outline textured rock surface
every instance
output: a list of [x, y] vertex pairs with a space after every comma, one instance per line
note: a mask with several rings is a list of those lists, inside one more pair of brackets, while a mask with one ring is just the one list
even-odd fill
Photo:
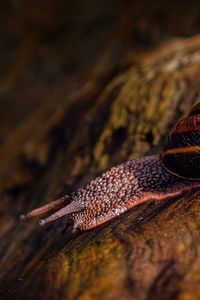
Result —
[[[19, 1], [5, 4], [2, 13], [5, 21], [1, 28], [3, 58], [0, 79], [1, 108], [0, 129], [0, 185], [1, 191], [0, 218], [0, 299], [7, 299], [149, 299], [200, 299], [199, 281], [200, 271], [200, 193], [188, 192], [182, 197], [157, 203], [147, 203], [130, 211], [109, 223], [89, 232], [82, 232], [72, 235], [70, 226], [63, 234], [64, 219], [39, 229], [36, 220], [21, 224], [17, 220], [18, 215], [59, 196], [76, 190], [110, 167], [127, 160], [159, 152], [169, 128], [199, 100], [200, 86], [200, 39], [198, 35], [183, 39], [175, 37], [198, 33], [199, 23], [199, 8], [197, 2], [189, 4], [176, 1], [176, 6], [165, 1], [147, 8], [147, 0], [142, 4], [133, 4], [123, 1], [116, 5], [111, 2], [104, 9], [101, 4], [92, 5], [93, 1], [88, 1], [89, 11], [76, 1], [64, 10], [62, 0], [55, 9], [52, 1], [45, 1], [36, 7], [35, 1]], [[165, 43], [149, 50], [160, 42]], [[188, 8], [193, 13], [188, 17]]]

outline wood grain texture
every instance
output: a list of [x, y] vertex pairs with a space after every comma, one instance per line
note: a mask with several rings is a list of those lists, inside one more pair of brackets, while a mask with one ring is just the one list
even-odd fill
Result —
[[[38, 220], [33, 220], [20, 224], [17, 219], [19, 214], [79, 188], [105, 170], [118, 163], [148, 154], [158, 153], [163, 146], [166, 134], [173, 124], [190, 110], [193, 105], [200, 101], [200, 36], [196, 35], [190, 38], [176, 38], [150, 50], [132, 54], [127, 50], [121, 54], [121, 61], [116, 69], [117, 55], [111, 60], [115, 42], [100, 53], [109, 53], [109, 68], [99, 67], [106, 57], [100, 55], [99, 66], [92, 64], [90, 71], [80, 71], [66, 80], [59, 81], [33, 92], [35, 85], [31, 91], [25, 91], [22, 100], [30, 97], [27, 107], [23, 106], [25, 113], [11, 111], [11, 116], [21, 119], [16, 127], [13, 121], [7, 128], [4, 116], [1, 120], [2, 127], [1, 136], [0, 163], [1, 214], [0, 225], [0, 299], [66, 299], [73, 300], [108, 299], [167, 300], [200, 299], [199, 277], [200, 273], [200, 195], [198, 191], [188, 192], [182, 197], [158, 203], [150, 202], [135, 208], [109, 223], [92, 231], [72, 234], [69, 226], [64, 233], [65, 220], [61, 220], [40, 229], [37, 224]], [[11, 84], [11, 76], [9, 72], [2, 94]], [[12, 71], [22, 70], [18, 63]], [[28, 40], [24, 49], [30, 48]], [[122, 20], [127, 19], [124, 13]], [[131, 24], [127, 22], [125, 29]], [[38, 23], [42, 22], [40, 17]]]

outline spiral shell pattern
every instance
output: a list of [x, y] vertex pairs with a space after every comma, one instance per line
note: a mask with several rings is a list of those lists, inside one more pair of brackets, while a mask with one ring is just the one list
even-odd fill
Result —
[[174, 126], [168, 136], [164, 150], [162, 151], [160, 155], [163, 166], [170, 172], [180, 177], [189, 179], [200, 180], [200, 103], [198, 103], [191, 111], [188, 115]]

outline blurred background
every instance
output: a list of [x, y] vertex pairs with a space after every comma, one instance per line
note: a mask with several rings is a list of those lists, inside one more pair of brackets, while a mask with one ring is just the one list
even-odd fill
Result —
[[[72, 283], [74, 278], [68, 282], [68, 287], [73, 287], [71, 293], [63, 288], [66, 278], [59, 273], [59, 268], [67, 273], [66, 267], [59, 255], [59, 262], [55, 259], [48, 269], [42, 268], [46, 258], [53, 257], [63, 249], [66, 243], [61, 231], [61, 221], [42, 230], [37, 228], [37, 220], [21, 225], [17, 220], [19, 214], [44, 203], [56, 197], [76, 190], [106, 169], [129, 158], [159, 151], [167, 130], [178, 117], [190, 108], [197, 96], [197, 87], [187, 93], [188, 104], [184, 88], [179, 96], [184, 105], [180, 106], [175, 102], [178, 108], [170, 111], [160, 127], [156, 125], [165, 111], [164, 106], [156, 119], [155, 114], [149, 118], [143, 127], [135, 128], [143, 116], [144, 105], [139, 108], [140, 100], [144, 98], [147, 106], [150, 99], [148, 89], [151, 84], [151, 75], [144, 75], [150, 64], [154, 67], [160, 63], [159, 57], [169, 50], [168, 43], [193, 38], [199, 39], [200, 27], [200, 2], [193, 0], [162, 0], [158, 1], [110, 0], [105, 1], [89, 0], [44, 0], [40, 1], [28, 0], [0, 1], [0, 198], [0, 256], [1, 266], [0, 277], [1, 299], [36, 299], [36, 293], [31, 289], [32, 281], [40, 290], [39, 299], [85, 299], [93, 299], [87, 292], [83, 298], [79, 297], [87, 284], [80, 285], [80, 295]], [[95, 299], [115, 299], [113, 295], [102, 298], [100, 293]], [[163, 97], [169, 97], [174, 80]], [[163, 50], [151, 56], [152, 52], [161, 46]], [[115, 101], [124, 85], [123, 94], [119, 100]], [[143, 65], [143, 57], [150, 57], [149, 61]], [[154, 90], [150, 89], [154, 96], [159, 94], [159, 90]], [[129, 299], [127, 295], [118, 293], [122, 299]], [[53, 272], [54, 267], [58, 271], [59, 279]], [[70, 252], [74, 245], [69, 243]], [[200, 47], [195, 41], [195, 49]], [[68, 234], [69, 241], [74, 239]], [[184, 80], [185, 87], [189, 81]], [[143, 89], [144, 82], [148, 87]], [[158, 69], [162, 70], [162, 62]], [[176, 45], [171, 47], [176, 51]], [[157, 75], [159, 79], [161, 71]]]
[[[23, 1], [13, 1], [1, 1], [0, 22], [0, 99], [1, 103], [0, 118], [0, 140], [2, 145], [13, 129], [20, 124], [25, 117], [47, 99], [52, 92], [61, 90], [65, 85], [69, 88], [74, 84], [78, 84], [88, 80], [93, 77], [101, 82], [110, 80], [116, 70], [121, 67], [126, 67], [134, 55], [157, 45], [162, 42], [175, 37], [187, 37], [199, 33], [200, 27], [200, 15], [199, 11], [200, 5], [198, 1], [181, 0], [163, 1], [121, 1], [98, 1], [60, 0], [56, 1], [46, 0], [37, 3], [31, 0]], [[65, 90], [53, 101], [67, 101], [67, 96]]]

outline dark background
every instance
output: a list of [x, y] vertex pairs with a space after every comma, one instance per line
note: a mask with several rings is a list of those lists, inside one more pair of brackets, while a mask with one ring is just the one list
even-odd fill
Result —
[[[61, 1], [10, 0], [0, 2], [0, 240], [0, 299], [7, 299], [94, 299], [116, 299], [120, 294], [120, 299], [130, 299], [130, 295], [136, 295], [137, 299], [174, 299], [200, 299], [196, 298], [178, 297], [180, 283], [191, 262], [194, 240], [198, 241], [199, 236], [194, 234], [189, 226], [191, 235], [180, 250], [183, 263], [179, 265], [178, 238], [186, 238], [182, 231], [175, 232], [173, 225], [166, 233], [173, 236], [173, 242], [160, 243], [166, 232], [159, 229], [164, 224], [172, 224], [174, 215], [179, 216], [176, 225], [186, 222], [188, 209], [187, 205], [169, 210], [169, 219], [162, 219], [162, 209], [150, 205], [140, 209], [121, 222], [96, 231], [81, 233], [74, 237], [68, 229], [66, 236], [62, 231], [63, 224], [62, 220], [49, 225], [44, 229], [38, 228], [36, 219], [20, 225], [18, 218], [19, 214], [41, 205], [54, 198], [77, 189], [108, 168], [131, 157], [158, 152], [169, 128], [177, 119], [188, 111], [197, 99], [199, 83], [194, 74], [183, 80], [186, 87], [178, 102], [177, 107], [168, 109], [169, 121], [159, 115], [145, 123], [142, 113], [150, 101], [149, 91], [156, 96], [152, 87], [162, 72], [162, 53], [167, 53], [170, 42], [182, 40], [180, 49], [184, 49], [188, 56], [196, 51], [195, 35], [198, 42], [200, 30], [200, 2], [185, 0], [135, 1], [115, 0], [101, 1], [87, 0]], [[115, 107], [123, 110], [127, 106], [129, 122], [115, 128], [111, 116]], [[151, 55], [160, 45], [164, 45], [161, 51], [156, 53], [152, 61], [157, 61], [153, 65], [140, 62], [140, 57]], [[159, 70], [156, 79], [148, 83], [149, 65], [154, 69], [157, 64]], [[155, 249], [156, 263], [152, 258], [141, 261], [147, 249]], [[128, 92], [122, 93], [121, 107], [113, 104], [127, 82], [129, 87]], [[149, 231], [136, 226], [145, 215], [144, 220], [150, 220]], [[170, 84], [164, 82], [167, 87], [166, 103], [174, 103], [170, 98], [171, 87], [175, 81]], [[192, 283], [198, 281], [199, 272], [193, 272], [191, 278]], [[156, 226], [151, 221], [157, 213], [161, 216]], [[146, 123], [138, 134], [134, 124]], [[194, 35], [194, 49], [187, 46]], [[145, 108], [140, 108], [140, 98], [142, 94], [147, 97], [141, 98]], [[193, 216], [189, 214], [188, 223], [192, 226]], [[183, 259], [187, 247], [189, 260]], [[161, 236], [153, 231], [158, 226]], [[168, 52], [170, 58], [177, 49]], [[133, 219], [135, 227], [126, 228], [131, 224]], [[143, 92], [143, 85], [150, 87]], [[143, 245], [143, 236], [148, 236]], [[198, 285], [194, 285], [190, 296]], [[165, 250], [171, 244], [173, 249]], [[179, 91], [178, 83], [174, 90]], [[141, 82], [133, 79], [139, 77]], [[159, 100], [165, 102], [164, 96]], [[157, 292], [158, 298], [153, 297]]]
[[[130, 58], [134, 57], [134, 53], [139, 53], [171, 38], [178, 37], [187, 37], [199, 33], [200, 29], [200, 6], [199, 1], [180, 0], [166, 1], [95, 1], [91, 0], [81, 1], [76, 0], [70, 1], [50, 1], [45, 0], [37, 2], [29, 0], [23, 1], [1, 1], [0, 22], [0, 97], [1, 104], [0, 117], [0, 140], [2, 145], [14, 128], [19, 125], [23, 118], [38, 106], [43, 100], [51, 89], [55, 90], [59, 89], [58, 85], [70, 85], [69, 80], [86, 80], [92, 76], [101, 80], [102, 77], [111, 76], [112, 72], [121, 65], [129, 63]], [[61, 97], [67, 97], [63, 93]]]

